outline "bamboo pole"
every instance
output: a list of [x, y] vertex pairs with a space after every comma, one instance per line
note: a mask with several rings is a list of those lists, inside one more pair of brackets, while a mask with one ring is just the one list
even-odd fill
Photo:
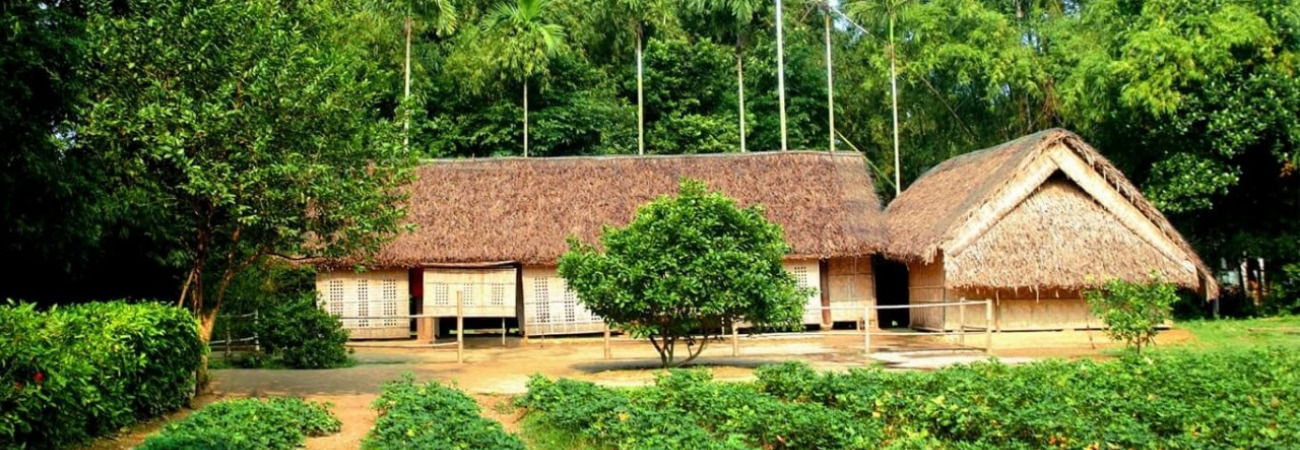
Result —
[[829, 4], [826, 4], [827, 10], [824, 15], [826, 54], [828, 114], [829, 152], [835, 152], [835, 134], [833, 80], [833, 64], [831, 38], [831, 32]]
[[502, 329], [501, 342], [503, 347], [506, 347], [506, 340], [508, 331], [506, 322], [506, 318], [502, 317], [501, 322]]
[[611, 332], [608, 324], [605, 324], [603, 332], [604, 346], [604, 360], [611, 360]]
[[985, 300], [985, 317], [986, 321], [985, 326], [985, 346], [986, 354], [991, 354], [992, 348], [992, 323], [993, 317], [992, 300]]
[[458, 291], [456, 300], [457, 312], [457, 363], [464, 363], [463, 354], [464, 349], [463, 330], [463, 303], [462, 301], [463, 293]]
[[959, 345], [964, 346], [966, 345], [965, 336], [965, 310], [966, 302], [964, 298], [962, 298], [959, 303], [958, 309], [959, 311], [958, 317], [959, 321], [958, 328]]
[[731, 323], [732, 356], [736, 358], [739, 354], [738, 331], [735, 323]]
[[869, 311], [870, 307], [864, 306], [864, 311], [863, 320], [864, 324], [863, 331], [863, 335], [864, 353], [869, 356], [871, 354], [870, 337], [871, 331]]

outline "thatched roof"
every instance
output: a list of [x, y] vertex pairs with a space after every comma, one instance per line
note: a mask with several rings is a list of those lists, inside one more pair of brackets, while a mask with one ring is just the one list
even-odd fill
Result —
[[783, 227], [794, 258], [815, 258], [870, 255], [883, 249], [884, 224], [882, 211], [862, 156], [850, 153], [796, 152], [742, 154], [539, 158], [503, 158], [468, 160], [436, 160], [420, 165], [410, 189], [409, 222], [415, 226], [414, 232], [401, 234], [375, 256], [374, 267], [416, 267], [421, 265], [520, 262], [526, 264], [552, 264], [567, 250], [566, 237], [573, 235], [587, 242], [596, 242], [604, 225], [623, 226], [631, 220], [638, 207], [660, 196], [676, 193], [681, 177], [704, 180], [708, 186], [737, 200], [743, 206], [763, 204], [767, 217]]
[[1207, 267], [1173, 226], [1114, 165], [1076, 135], [1066, 130], [1050, 129], [993, 147], [952, 158], [925, 173], [886, 208], [890, 242], [886, 254], [899, 259], [931, 262], [941, 255], [945, 265], [945, 284], [949, 287], [1033, 288], [1076, 288], [1095, 285], [1114, 276], [1131, 281], [1145, 281], [1153, 270], [1171, 282], [1215, 296], [1218, 288]]

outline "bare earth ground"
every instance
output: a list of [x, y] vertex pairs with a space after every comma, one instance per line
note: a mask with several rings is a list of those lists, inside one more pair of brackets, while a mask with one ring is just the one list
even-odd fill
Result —
[[[401, 343], [359, 344], [355, 356], [360, 364], [351, 368], [320, 370], [223, 369], [213, 371], [212, 391], [196, 400], [196, 408], [224, 398], [278, 395], [297, 396], [334, 405], [332, 410], [342, 422], [341, 433], [307, 440], [308, 449], [356, 449], [377, 417], [369, 407], [385, 381], [397, 379], [404, 373], [413, 373], [417, 379], [450, 382], [472, 395], [481, 405], [485, 416], [502, 422], [508, 431], [516, 431], [520, 413], [509, 406], [514, 396], [526, 392], [525, 383], [532, 374], [580, 379], [611, 386], [632, 386], [652, 384], [659, 358], [647, 341], [614, 340], [611, 360], [604, 360], [603, 340], [599, 338], [533, 339], [526, 344], [517, 339], [508, 339], [505, 347], [498, 338], [467, 338], [464, 364], [457, 364], [455, 347], [425, 348], [399, 347]], [[819, 370], [841, 371], [873, 364], [900, 370], [925, 370], [988, 358], [982, 350], [956, 345], [956, 338], [919, 337], [872, 336], [872, 358], [863, 357], [861, 336], [832, 335], [796, 338], [740, 338], [740, 356], [732, 357], [730, 341], [712, 342], [696, 362], [709, 367], [717, 380], [751, 380], [754, 367], [789, 360], [803, 360]], [[1011, 364], [1049, 357], [1068, 358], [1108, 358], [1100, 351], [1115, 346], [1097, 332], [1069, 331], [1063, 332], [1003, 333], [993, 335], [993, 355]], [[93, 442], [90, 449], [125, 449], [137, 445], [167, 422], [182, 418], [192, 410], [183, 410], [165, 418], [138, 425], [118, 436]], [[1195, 339], [1185, 330], [1176, 329], [1163, 332], [1157, 342], [1163, 346]], [[965, 336], [967, 346], [983, 347], [986, 336], [978, 333]]]

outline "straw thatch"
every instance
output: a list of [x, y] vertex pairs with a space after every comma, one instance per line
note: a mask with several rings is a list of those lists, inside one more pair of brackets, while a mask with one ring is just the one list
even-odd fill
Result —
[[896, 258], [931, 263], [942, 253], [946, 287], [1041, 288], [1077, 288], [1095, 285], [1112, 277], [1144, 282], [1154, 270], [1171, 282], [1217, 296], [1217, 286], [1205, 265], [1167, 219], [1107, 160], [1074, 133], [1053, 128], [991, 148], [953, 158], [928, 171], [899, 196], [886, 210], [890, 241], [887, 253]]
[[762, 204], [769, 219], [781, 225], [793, 250], [791, 258], [820, 258], [870, 255], [882, 249], [885, 222], [862, 156], [848, 153], [783, 152], [773, 153], [631, 157], [510, 158], [430, 161], [418, 168], [412, 187], [408, 219], [416, 230], [399, 236], [376, 255], [373, 265], [380, 267], [414, 267], [423, 265], [516, 262], [532, 265], [552, 265], [567, 249], [566, 238], [572, 236], [595, 243], [605, 225], [625, 226], [640, 206], [660, 196], [676, 193], [681, 177], [698, 178], [744, 205]]

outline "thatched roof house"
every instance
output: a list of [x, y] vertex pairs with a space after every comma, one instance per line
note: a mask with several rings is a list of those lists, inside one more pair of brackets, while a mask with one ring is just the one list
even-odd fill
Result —
[[[399, 236], [374, 256], [371, 273], [412, 274], [408, 281], [413, 295], [424, 300], [422, 310], [428, 313], [433, 305], [447, 305], [455, 292], [502, 307], [479, 315], [517, 317], [530, 334], [590, 331], [599, 322], [585, 313], [555, 274], [554, 264], [567, 249], [566, 238], [572, 236], [595, 243], [605, 225], [625, 226], [640, 206], [660, 196], [676, 193], [681, 178], [695, 178], [737, 200], [742, 207], [761, 203], [768, 218], [782, 226], [793, 251], [787, 259], [787, 267], [806, 284], [822, 292], [809, 301], [828, 305], [832, 302], [859, 305], [874, 299], [869, 257], [885, 247], [885, 223], [863, 156], [848, 153], [800, 152], [734, 154], [536, 158], [506, 158], [429, 161], [418, 168], [410, 192], [408, 219], [414, 230]], [[350, 272], [323, 273], [318, 286], [324, 294], [331, 292], [328, 283], [333, 279], [341, 299], [349, 293]], [[808, 321], [854, 320], [863, 313], [831, 316], [812, 309]]]
[[[913, 303], [952, 301], [960, 299], [991, 299], [999, 302], [997, 325], [1004, 329], [1076, 328], [1099, 325], [1088, 314], [1079, 291], [1116, 277], [1131, 281], [1146, 281], [1154, 271], [1166, 280], [1213, 297], [1218, 289], [1210, 271], [1172, 225], [1115, 166], [1078, 136], [1066, 130], [1051, 129], [951, 159], [926, 172], [886, 208], [890, 240], [887, 255], [909, 262], [910, 296]], [[953, 328], [951, 310], [933, 309], [912, 314], [913, 325], [922, 328]]]

